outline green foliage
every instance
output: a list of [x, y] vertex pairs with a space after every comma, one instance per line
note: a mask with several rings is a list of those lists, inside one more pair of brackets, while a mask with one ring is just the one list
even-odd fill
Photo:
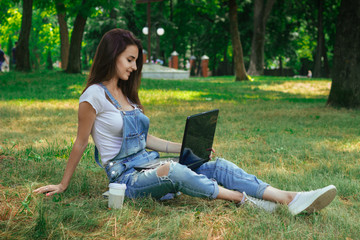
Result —
[[[9, 16], [4, 20], [6, 20], [6, 24], [2, 24], [0, 30], [0, 44], [7, 54], [12, 49], [6, 49], [5, 47], [9, 48], [8, 44], [10, 38], [12, 42], [14, 42], [18, 40], [18, 36], [20, 31], [21, 23], [21, 14], [18, 7], [15, 6], [11, 8], [4, 8], [7, 9], [7, 14], [4, 16]], [[8, 2], [6, 1], [1, 1], [4, 2]]]
[[[278, 0], [275, 5], [267, 26], [267, 39], [265, 48], [265, 52], [268, 66], [275, 64], [276, 68], [278, 63], [273, 61], [282, 56], [285, 61], [285, 67], [292, 68], [300, 72], [300, 74], [307, 74], [303, 72], [313, 68], [312, 64], [315, 54], [317, 42], [317, 18], [318, 10], [317, 1], [288, 1]], [[325, 37], [325, 44], [327, 49], [327, 53], [330, 65], [332, 61], [333, 49], [336, 25], [336, 17], [338, 14], [339, 0], [332, 0], [330, 1], [324, 1], [324, 16], [323, 21]], [[311, 64], [303, 64], [307, 62]]]
[[2, 26], [6, 24], [7, 22], [7, 18], [11, 15], [9, 11], [8, 11], [12, 6], [14, 4], [20, 1], [13, 0], [9, 0], [7, 1], [0, 1], [0, 23]]
[[44, 217], [46, 210], [44, 209], [43, 202], [41, 201], [39, 201], [37, 207], [38, 215], [36, 219], [36, 224], [34, 228], [33, 238], [36, 239], [45, 239], [48, 237], [47, 230], [47, 225], [45, 215]]
[[92, 62], [92, 60], [95, 55], [96, 49], [103, 35], [108, 31], [114, 28], [121, 28], [126, 29], [126, 24], [119, 15], [120, 9], [116, 7], [112, 7], [111, 9], [107, 9], [99, 8], [92, 18], [88, 19], [86, 27], [84, 36], [83, 53], [83, 60], [87, 59], [90, 61], [82, 64], [88, 68], [89, 68]]
[[[214, 75], [221, 74], [233, 74], [231, 43], [230, 39], [227, 1], [214, 0], [208, 1], [190, 0], [188, 1], [169, 1], [155, 2], [151, 4], [152, 39], [151, 48], [154, 57], [163, 59], [166, 64], [173, 50], [178, 51], [181, 65], [192, 55], [197, 56], [198, 65], [201, 57], [206, 54], [210, 58], [209, 66]], [[138, 4], [132, 0], [110, 1], [102, 0], [86, 1], [85, 6], [82, 0], [69, 1], [71, 0], [53, 1], [34, 0], [33, 22], [30, 45], [31, 61], [36, 69], [44, 69], [46, 65], [47, 53], [49, 48], [55, 63], [60, 57], [60, 39], [55, 7], [56, 2], [64, 3], [62, 11], [66, 13], [69, 31], [71, 35], [73, 21], [80, 9], [88, 19], [84, 35], [82, 47], [82, 60], [84, 69], [89, 69], [98, 43], [105, 32], [112, 28], [117, 27], [129, 29], [141, 40], [145, 49], [147, 48], [147, 36], [143, 35], [141, 29], [146, 26], [147, 12], [147, 4]], [[292, 68], [298, 72], [303, 68], [310, 68], [304, 66], [304, 62], [311, 66], [316, 47], [317, 31], [317, 8], [316, 1], [293, 1], [278, 0], [274, 6], [267, 25], [265, 51], [265, 64], [267, 68], [279, 66], [278, 58], [283, 59], [284, 67]], [[2, 1], [0, 5], [2, 13], [0, 20], [2, 24], [0, 31], [0, 42], [7, 53], [9, 50], [7, 46], [10, 37], [12, 43], [18, 40], [21, 21], [21, 11], [22, 3], [18, 1]], [[239, 30], [243, 48], [245, 65], [248, 66], [251, 50], [253, 15], [253, 1], [239, 1], [238, 6], [238, 12]], [[324, 2], [324, 30], [329, 62], [331, 68], [336, 22], [340, 0], [333, 0]], [[165, 34], [159, 38], [156, 34], [156, 30], [159, 26], [165, 29]]]
[[46, 9], [37, 9], [33, 10], [32, 25], [32, 31], [30, 37], [30, 53], [32, 65], [35, 67], [35, 70], [43, 69], [47, 67], [48, 57], [48, 52], [51, 51], [51, 55], [58, 59], [60, 58], [60, 36], [59, 29], [57, 21], [55, 8], [50, 8]]

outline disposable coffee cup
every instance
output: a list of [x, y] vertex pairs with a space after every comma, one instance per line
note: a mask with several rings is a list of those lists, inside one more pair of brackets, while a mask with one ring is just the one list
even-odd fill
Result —
[[108, 207], [112, 209], [118, 209], [122, 208], [124, 200], [125, 195], [126, 185], [125, 184], [111, 183], [109, 185], [109, 196]]

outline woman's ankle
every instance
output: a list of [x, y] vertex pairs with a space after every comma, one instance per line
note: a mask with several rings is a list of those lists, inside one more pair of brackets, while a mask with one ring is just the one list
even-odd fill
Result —
[[297, 193], [298, 192], [293, 192], [285, 191], [271, 187], [270, 185], [269, 187], [265, 189], [263, 196], [263, 199], [266, 200], [279, 203], [282, 204], [287, 205], [293, 200]]
[[289, 205], [296, 197], [298, 193], [296, 192], [288, 192], [288, 196], [287, 199], [284, 204]]

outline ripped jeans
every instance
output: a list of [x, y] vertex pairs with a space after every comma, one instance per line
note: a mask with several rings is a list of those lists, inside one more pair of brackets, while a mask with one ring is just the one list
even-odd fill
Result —
[[169, 193], [175, 193], [180, 192], [195, 197], [208, 198], [212, 199], [216, 198], [219, 192], [218, 184], [228, 189], [246, 193], [251, 196], [261, 199], [268, 184], [256, 178], [256, 176], [249, 174], [234, 164], [222, 158], [217, 158], [216, 161], [210, 161], [201, 165], [195, 172], [180, 163], [171, 162], [168, 175], [160, 177], [157, 174], [157, 169], [146, 170], [138, 172], [133, 167], [141, 162], [148, 162], [159, 156], [154, 152], [149, 153], [144, 151], [131, 159], [123, 160], [115, 160], [111, 162], [105, 168], [110, 181], [113, 182], [123, 183], [127, 185], [126, 196], [130, 198], [134, 198], [150, 196], [156, 199], [159, 199]]

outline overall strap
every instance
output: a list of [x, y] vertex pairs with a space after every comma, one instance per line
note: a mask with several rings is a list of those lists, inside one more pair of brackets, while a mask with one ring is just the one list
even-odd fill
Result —
[[[101, 83], [99, 85], [104, 89], [106, 94], [109, 98], [112, 104], [119, 110], [121, 109], [121, 106], [115, 98], [114, 98], [106, 87], [106, 86]], [[99, 153], [97, 148], [95, 145], [95, 150], [94, 155], [96, 163], [101, 167], [104, 168], [100, 162], [99, 157]]]
[[94, 157], [97, 164], [102, 168], [104, 168], [100, 162], [99, 159], [99, 153], [97, 148], [95, 145], [95, 148]]
[[[106, 94], [109, 98], [111, 102], [121, 113], [125, 115], [125, 112], [121, 110], [121, 106], [115, 98], [114, 98], [106, 87], [106, 86], [101, 83], [99, 85], [104, 89]], [[97, 148], [95, 145], [95, 150], [94, 155], [96, 162], [100, 167], [104, 168], [100, 162], [99, 157], [99, 153]], [[140, 109], [138, 110], [142, 111], [141, 109], [137, 107], [137, 105], [131, 102], [130, 99], [127, 98], [127, 99], [132, 106], [136, 109]]]
[[[111, 101], [112, 104], [119, 110], [121, 110], [121, 106], [115, 98], [114, 98], [106, 87], [106, 86], [101, 83], [99, 85], [104, 89], [107, 95]], [[127, 97], [127, 99], [130, 104], [130, 105], [134, 107], [134, 109], [140, 109], [142, 111], [138, 106], [138, 105], [134, 103]]]
[[114, 98], [106, 87], [106, 86], [101, 83], [99, 85], [104, 89], [106, 94], [109, 98], [114, 106], [119, 110], [121, 109], [121, 106], [115, 98]]

